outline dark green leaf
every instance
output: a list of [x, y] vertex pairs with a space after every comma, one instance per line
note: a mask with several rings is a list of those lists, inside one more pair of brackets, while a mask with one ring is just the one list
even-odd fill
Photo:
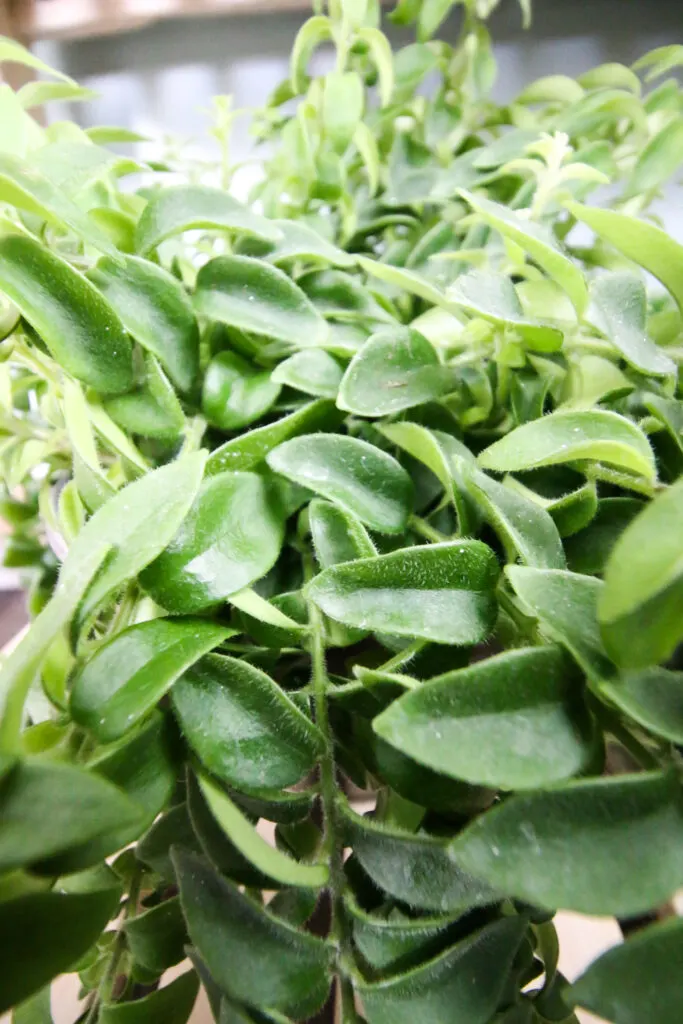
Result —
[[290, 440], [271, 451], [267, 457], [268, 464], [274, 471], [332, 501], [354, 514], [369, 527], [383, 533], [402, 533], [406, 527], [412, 496], [412, 486], [408, 474], [391, 456], [363, 440], [339, 435], [315, 434]]
[[254, 1006], [272, 1008], [304, 1018], [311, 1016], [325, 1001], [329, 986], [328, 971], [333, 950], [319, 939], [296, 930], [270, 915], [231, 884], [216, 874], [199, 859], [178, 851], [174, 856], [180, 889], [181, 900], [192, 940], [217, 983], [229, 994]]
[[429, 954], [433, 955], [444, 947], [457, 919], [452, 915], [411, 918], [395, 909], [387, 916], [366, 913], [348, 893], [345, 899], [345, 907], [352, 923], [353, 942], [367, 964], [377, 970], [394, 973], [400, 968], [423, 961]]
[[683, 744], [683, 673], [671, 671], [664, 668], [656, 667], [625, 675], [601, 684], [600, 691], [612, 703], [647, 730], [678, 744]]
[[442, 774], [486, 786], [514, 790], [540, 787], [582, 772], [590, 764], [595, 748], [594, 732], [582, 700], [578, 673], [572, 672], [560, 648], [540, 647], [511, 651], [436, 678], [405, 694], [374, 720], [373, 727], [378, 734], [402, 752]]
[[262, 418], [275, 403], [280, 393], [280, 386], [267, 370], [258, 370], [236, 353], [229, 351], [217, 353], [208, 365], [204, 379], [202, 397], [202, 409], [207, 419], [212, 425], [229, 432], [238, 430]]
[[232, 658], [212, 656], [204, 659], [179, 679], [172, 692], [174, 708], [184, 734], [208, 770], [224, 781], [245, 788], [277, 788], [294, 784], [309, 770], [322, 749], [322, 738], [317, 729], [265, 673], [245, 662]]
[[70, 708], [75, 721], [95, 734], [101, 741], [108, 742], [119, 738], [151, 710], [187, 668], [222, 641], [231, 632], [216, 624], [198, 619], [168, 619], [160, 618], [132, 626], [115, 636], [97, 651], [78, 674], [72, 688]]
[[196, 612], [223, 601], [265, 575], [276, 561], [282, 546], [284, 523], [277, 496], [258, 474], [226, 472], [209, 478], [204, 482], [192, 507], [169, 545], [140, 576], [141, 584], [159, 604], [174, 613]]
[[586, 914], [632, 916], [652, 909], [670, 897], [683, 881], [683, 815], [679, 783], [674, 775], [649, 774], [573, 782], [566, 787], [514, 796], [479, 818], [452, 842], [451, 852], [457, 864], [510, 895], [547, 908], [560, 907]]
[[153, 908], [128, 919], [124, 926], [129, 948], [134, 961], [147, 969], [160, 975], [168, 968], [182, 961], [186, 955], [185, 948], [187, 941], [187, 935], [179, 899], [176, 897], [166, 900]]
[[199, 979], [196, 973], [192, 970], [185, 973], [171, 983], [140, 999], [116, 1004], [103, 1004], [99, 1014], [100, 1024], [186, 1024], [194, 1006], [199, 988]]
[[308, 596], [330, 617], [351, 626], [403, 636], [417, 637], [445, 644], [467, 644], [480, 642], [489, 634], [495, 624], [497, 607], [493, 591], [498, 577], [498, 565], [491, 549], [478, 541], [463, 541], [408, 548], [385, 555], [334, 566], [320, 573], [308, 587]]
[[565, 547], [569, 567], [573, 572], [596, 575], [603, 574], [614, 546], [623, 532], [644, 507], [643, 502], [633, 498], [602, 498], [598, 504], [596, 515], [588, 525], [566, 540]]
[[178, 846], [196, 853], [201, 853], [201, 846], [194, 832], [187, 807], [184, 803], [172, 808], [157, 820], [145, 835], [141, 838], [136, 847], [136, 857], [143, 863], [148, 865], [166, 881], [175, 884], [175, 874], [170, 857], [171, 846]]

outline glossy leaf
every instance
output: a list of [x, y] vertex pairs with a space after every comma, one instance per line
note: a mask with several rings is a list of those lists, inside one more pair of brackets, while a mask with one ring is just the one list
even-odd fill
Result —
[[115, 828], [124, 828], [139, 819], [139, 810], [120, 790], [95, 774], [68, 765], [43, 763], [38, 760], [28, 760], [18, 764], [5, 779], [0, 794], [0, 811], [3, 823], [0, 839], [0, 870], [5, 871], [34, 863], [100, 836]]
[[587, 410], [576, 412], [558, 412], [518, 427], [486, 449], [478, 458], [482, 468], [502, 472], [526, 470], [538, 467], [588, 460], [602, 462], [641, 476], [652, 482], [656, 475], [654, 457], [647, 439], [637, 426], [623, 416], [603, 410]]
[[120, 892], [114, 888], [95, 892], [76, 894], [49, 892], [30, 894], [3, 903], [0, 918], [0, 1013], [5, 1011], [27, 999], [58, 975], [69, 970], [93, 945], [111, 917], [116, 913]]
[[202, 410], [211, 424], [227, 432], [239, 430], [261, 418], [275, 404], [281, 388], [268, 371], [256, 369], [234, 352], [219, 352], [208, 365], [203, 385]]
[[459, 868], [448, 856], [447, 845], [443, 839], [421, 833], [413, 834], [390, 828], [356, 814], [347, 805], [342, 805], [344, 828], [353, 846], [354, 855], [373, 882], [383, 890], [409, 906], [442, 912], [462, 912], [473, 907], [486, 905], [498, 900], [494, 890]]
[[105, 544], [111, 546], [113, 550], [104, 567], [87, 591], [81, 613], [84, 619], [93, 612], [114, 592], [143, 569], [169, 544], [189, 510], [199, 489], [206, 457], [204, 453], [193, 453], [150, 473], [119, 491], [91, 518], [73, 543], [62, 569], [61, 580], [66, 587], [79, 574], [86, 559], [90, 558], [93, 547]]
[[487, 1024], [500, 999], [507, 975], [524, 934], [526, 923], [523, 918], [513, 917], [495, 922], [459, 943], [433, 960], [402, 974], [370, 985], [357, 986], [369, 1024], [411, 1024], [417, 1019], [426, 1024], [435, 1024], [447, 1020], [453, 1024]]
[[648, 271], [662, 283], [677, 301], [679, 308], [683, 310], [683, 247], [661, 229], [650, 223], [612, 210], [598, 209], [569, 201], [567, 207], [572, 215], [590, 227], [596, 234], [619, 250], [623, 255]]
[[186, 1024], [194, 1006], [199, 988], [199, 979], [194, 971], [188, 971], [169, 984], [142, 998], [133, 1001], [102, 1005], [99, 1017], [101, 1024]]
[[316, 434], [290, 440], [271, 451], [267, 457], [268, 464], [274, 471], [328, 499], [355, 515], [370, 528], [387, 534], [400, 533], [405, 529], [412, 499], [412, 485], [407, 473], [391, 456], [362, 440], [338, 435]]
[[489, 634], [495, 623], [497, 608], [493, 593], [499, 570], [493, 552], [479, 541], [464, 541], [409, 548], [386, 555], [331, 567], [318, 575], [307, 587], [308, 596], [330, 617], [351, 626], [390, 633], [399, 636], [417, 637], [445, 644], [467, 644], [480, 642]]
[[209, 621], [158, 618], [132, 626], [116, 635], [98, 650], [77, 675], [71, 693], [70, 709], [75, 721], [95, 734], [101, 741], [110, 742], [120, 737], [151, 710], [187, 668], [222, 641], [230, 631]]
[[680, 611], [683, 594], [680, 542], [683, 511], [683, 482], [679, 481], [661, 494], [638, 515], [619, 538], [608, 561], [605, 576], [605, 587], [600, 599], [599, 612], [603, 638], [609, 652], [618, 663], [628, 668], [641, 668], [666, 659], [673, 651], [682, 636]]
[[284, 885], [319, 888], [327, 883], [329, 873], [326, 865], [301, 863], [288, 856], [262, 838], [255, 828], [226, 794], [207, 777], [199, 775], [199, 785], [211, 811], [219, 825], [241, 853], [255, 867], [265, 875]]
[[0, 286], [43, 340], [55, 358], [75, 377], [105, 393], [126, 391], [133, 383], [133, 368], [130, 342], [113, 310], [92, 285], [65, 262], [29, 237], [10, 234], [0, 238]]
[[212, 606], [247, 587], [270, 569], [279, 555], [283, 537], [283, 518], [276, 494], [270, 491], [263, 477], [249, 473], [222, 473], [206, 480], [178, 531], [165, 549], [140, 576], [141, 584], [159, 604], [174, 613], [196, 612]]
[[550, 638], [566, 647], [589, 677], [596, 680], [608, 678], [614, 674], [614, 669], [604, 648], [597, 619], [598, 602], [603, 589], [602, 581], [591, 577], [565, 571], [536, 569], [518, 566], [508, 566], [506, 572], [513, 588], [530, 614], [539, 619], [543, 632]]
[[219, 256], [211, 260], [202, 267], [197, 277], [195, 305], [199, 312], [210, 319], [247, 331], [285, 342], [301, 348], [323, 344], [327, 335], [327, 327], [322, 317], [299, 287], [278, 268], [251, 258], [235, 256]]
[[464, 190], [459, 190], [462, 196], [485, 222], [522, 248], [568, 295], [579, 315], [583, 314], [588, 301], [588, 292], [584, 277], [580, 269], [562, 250], [552, 235], [544, 226], [529, 220], [522, 219], [516, 212], [490, 200], [474, 195]]
[[322, 349], [311, 349], [298, 352], [279, 364], [271, 375], [271, 380], [275, 383], [289, 386], [308, 394], [325, 398], [336, 399], [343, 374], [343, 369], [334, 357]]
[[665, 900], [680, 886], [683, 867], [681, 852], [683, 822], [678, 783], [673, 775], [647, 774], [574, 782], [565, 787], [515, 796], [476, 820], [450, 846], [455, 862], [466, 870], [476, 870], [477, 876], [513, 896], [544, 907], [560, 907], [586, 914], [630, 916], [645, 912]]
[[558, 647], [540, 647], [510, 651], [424, 683], [419, 689], [407, 693], [374, 720], [373, 729], [397, 749], [442, 774], [495, 788], [518, 790], [544, 786], [582, 772], [590, 763], [594, 749], [593, 731], [582, 701], [580, 683]]
[[268, 675], [247, 662], [215, 655], [203, 659], [179, 679], [172, 692], [173, 707], [187, 741], [211, 773], [228, 784], [254, 789], [278, 788], [293, 785], [310, 769], [322, 749], [322, 738], [318, 730]]
[[613, 273], [599, 277], [591, 288], [592, 316], [596, 324], [631, 365], [645, 373], [663, 375], [675, 372], [675, 364], [646, 334], [647, 302], [645, 288], [641, 281], [633, 275]]
[[441, 362], [431, 343], [418, 332], [410, 328], [399, 327], [384, 329], [372, 335], [352, 360], [343, 377], [337, 402], [341, 409], [366, 417], [380, 417], [419, 405], [440, 397], [455, 386], [454, 375]]
[[279, 240], [279, 232], [265, 219], [247, 208], [223, 191], [205, 186], [181, 185], [162, 189], [153, 197], [145, 208], [138, 223], [136, 233], [136, 246], [139, 253], [144, 256], [167, 238], [191, 230], [202, 229], [243, 233], [274, 242]]
[[103, 258], [88, 275], [116, 312], [128, 333], [148, 351], [157, 357], [179, 389], [184, 392], [190, 391], [194, 385], [199, 365], [199, 333], [192, 305], [184, 290], [175, 278], [153, 263], [136, 257], [119, 255], [116, 261], [108, 257]]
[[376, 552], [373, 543], [359, 520], [350, 513], [331, 503], [315, 498], [309, 505], [309, 524], [317, 558], [323, 569], [341, 563], [374, 556]]
[[181, 900], [191, 938], [216, 982], [229, 994], [252, 1005], [279, 1010], [305, 1018], [315, 1013], [325, 1000], [329, 986], [328, 971], [332, 950], [319, 939], [296, 930], [270, 915], [197, 858], [177, 851], [175, 857]]
[[278, 264], [300, 259], [343, 267], [352, 267], [355, 262], [352, 256], [346, 253], [321, 235], [306, 223], [293, 220], [273, 220], [273, 227], [280, 232], [281, 237], [267, 257], [268, 261]]
[[[570, 990], [571, 1000], [603, 1017], [625, 1024], [639, 1024], [649, 1017], [663, 1024], [676, 1024], [679, 1018], [682, 996], [680, 975], [676, 968], [683, 949], [683, 922], [673, 919], [648, 928], [629, 938], [626, 943], [605, 953], [587, 969]], [[642, 978], [648, 978], [647, 987], [642, 984]]]
[[264, 460], [270, 451], [291, 438], [325, 429], [331, 429], [339, 423], [343, 417], [332, 402], [321, 399], [306, 405], [287, 416], [228, 441], [213, 452], [207, 461], [206, 472], [207, 476], [213, 476], [226, 470], [239, 471], [252, 469]]

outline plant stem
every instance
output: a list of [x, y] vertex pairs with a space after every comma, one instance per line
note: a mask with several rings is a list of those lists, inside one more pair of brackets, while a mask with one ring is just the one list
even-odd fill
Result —
[[142, 876], [141, 866], [132, 876], [126, 905], [118, 927], [107, 969], [101, 981], [87, 1015], [85, 1024], [95, 1024], [98, 1018], [101, 1004], [111, 1001], [121, 960], [126, 950], [126, 939], [123, 924], [136, 914], [139, 899]]
[[393, 672], [403, 667], [417, 655], [426, 645], [426, 641], [418, 639], [413, 641], [407, 646], [402, 649], [390, 659], [378, 667], [377, 672]]
[[426, 520], [414, 514], [410, 519], [409, 524], [410, 528], [427, 540], [434, 543], [442, 543], [450, 540], [447, 536], [433, 526]]
[[[312, 686], [315, 710], [316, 723], [324, 738], [325, 746], [319, 762], [320, 774], [320, 792], [323, 816], [323, 840], [321, 853], [329, 868], [329, 891], [331, 907], [330, 937], [337, 946], [337, 972], [343, 1021], [353, 1021], [355, 1012], [352, 986], [344, 974], [342, 968], [348, 954], [348, 937], [344, 919], [343, 896], [345, 885], [343, 861], [343, 848], [338, 818], [336, 771], [332, 731], [330, 724], [327, 691], [329, 683], [326, 664], [322, 616], [320, 610], [313, 602], [309, 602], [310, 648], [312, 667]], [[306, 578], [311, 578], [315, 570], [312, 556], [308, 553], [305, 557]]]

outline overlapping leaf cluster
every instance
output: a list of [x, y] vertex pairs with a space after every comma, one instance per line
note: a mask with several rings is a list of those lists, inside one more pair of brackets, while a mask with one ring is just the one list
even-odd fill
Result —
[[[683, 678], [676, 661], [683, 630], [683, 404], [681, 397], [683, 254], [651, 207], [683, 158], [683, 93], [669, 72], [683, 63], [683, 47], [664, 47], [632, 68], [608, 63], [574, 80], [558, 74], [534, 83], [503, 107], [489, 99], [496, 69], [484, 20], [496, 3], [465, 0], [457, 46], [432, 39], [453, 0], [401, 0], [391, 18], [417, 27], [418, 41], [392, 54], [374, 1], [332, 0], [305, 24], [294, 44], [290, 76], [255, 122], [257, 134], [276, 143], [250, 205], [229, 195], [229, 104], [217, 101], [222, 184], [163, 182], [172, 165], [153, 164], [154, 184], [128, 188], [126, 177], [146, 168], [106, 148], [130, 134], [58, 123], [42, 129], [26, 111], [38, 103], [87, 95], [68, 79], [0, 89], [0, 243], [3, 517], [13, 526], [5, 563], [26, 570], [33, 621], [0, 674], [0, 1011], [13, 1007], [16, 1024], [50, 1022], [50, 983], [59, 972], [79, 971], [87, 1024], [185, 1023], [201, 982], [219, 1024], [303, 1021], [336, 1003], [344, 1024], [534, 1024], [573, 1020], [577, 1004], [619, 1024], [680, 1021], [683, 929], [677, 920], [655, 922], [683, 881]], [[618, 916], [630, 938], [569, 987], [559, 973], [555, 909]], [[309, 79], [312, 51], [332, 42], [335, 70]], [[40, 63], [6, 39], [0, 59]], [[159, 986], [168, 968], [183, 963], [178, 979]]]

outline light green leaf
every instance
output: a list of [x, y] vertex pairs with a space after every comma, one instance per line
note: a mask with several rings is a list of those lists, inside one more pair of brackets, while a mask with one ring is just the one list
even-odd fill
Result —
[[362, 1000], [368, 1024], [413, 1024], [418, 1020], [423, 1024], [440, 1024], [446, 1020], [451, 1024], [488, 1024], [499, 1002], [511, 966], [527, 927], [524, 917], [509, 917], [495, 922], [466, 938], [434, 959], [396, 976], [369, 984], [357, 984], [357, 990]]
[[181, 899], [191, 938], [216, 983], [237, 999], [258, 1007], [270, 1008], [293, 1014], [303, 1019], [313, 1015], [325, 1001], [330, 983], [329, 972], [333, 949], [318, 938], [296, 930], [270, 914], [195, 857], [177, 850], [174, 855]]
[[326, 398], [336, 399], [343, 374], [343, 369], [334, 357], [322, 349], [301, 350], [278, 365], [270, 377], [273, 382], [291, 387], [308, 394]]
[[327, 335], [327, 327], [322, 317], [299, 287], [278, 268], [252, 258], [233, 256], [219, 256], [211, 260], [201, 268], [197, 277], [195, 306], [202, 315], [230, 326], [282, 341], [303, 348], [323, 344]]
[[225, 231], [245, 234], [276, 243], [280, 237], [279, 231], [267, 220], [243, 205], [225, 192], [211, 187], [195, 185], [180, 185], [159, 190], [150, 200], [139, 220], [136, 232], [136, 247], [139, 253], [144, 256], [166, 239], [189, 230]]
[[105, 394], [121, 392], [130, 388], [133, 382], [132, 348], [121, 323], [114, 311], [91, 284], [68, 264], [30, 237], [10, 234], [0, 238], [0, 286], [42, 339], [54, 357], [69, 373]]
[[281, 238], [265, 258], [276, 264], [287, 262], [291, 260], [307, 260], [329, 264], [341, 267], [352, 267], [356, 264], [354, 257], [346, 253], [305, 223], [292, 220], [272, 220], [272, 226], [281, 233]]
[[323, 81], [322, 114], [322, 125], [324, 135], [329, 141], [336, 152], [343, 155], [351, 141], [358, 124], [362, 119], [365, 101], [365, 97], [362, 79], [357, 72], [334, 71], [327, 74]]
[[329, 873], [326, 864], [307, 864], [296, 861], [268, 843], [223, 791], [206, 776], [199, 775], [199, 784], [202, 792], [215, 819], [240, 852], [260, 871], [284, 885], [319, 888], [327, 883]]
[[226, 432], [236, 431], [262, 418], [276, 402], [280, 392], [280, 387], [267, 370], [257, 369], [236, 353], [229, 350], [217, 353], [206, 368], [202, 393], [202, 410], [209, 423]]
[[455, 862], [511, 896], [547, 908], [561, 907], [581, 913], [625, 917], [641, 914], [668, 900], [683, 881], [683, 818], [678, 781], [673, 774], [645, 773], [637, 775], [583, 780], [558, 788], [513, 796], [499, 806], [481, 816], [452, 842], [450, 850]]
[[371, 259], [359, 254], [356, 258], [358, 263], [367, 274], [397, 289], [406, 291], [434, 305], [449, 308], [446, 295], [423, 276], [412, 270]]
[[339, 391], [337, 403], [340, 408], [364, 417], [380, 417], [419, 405], [440, 397], [455, 386], [455, 374], [447, 367], [442, 365], [435, 350], [429, 341], [411, 327], [384, 328], [372, 335], [352, 360], [344, 375]]
[[0, 36], [0, 63], [16, 63], [44, 73], [65, 82], [74, 84], [72, 79], [63, 73], [51, 67], [17, 41], [7, 36]]
[[196, 612], [212, 606], [249, 586], [268, 572], [279, 555], [283, 540], [284, 522], [277, 496], [262, 476], [250, 473], [224, 473], [207, 479], [203, 484], [192, 507], [188, 511], [175, 535], [167, 542], [163, 551], [140, 575], [140, 583], [161, 606], [174, 613]]
[[590, 678], [596, 681], [614, 676], [614, 669], [604, 648], [597, 619], [598, 601], [604, 586], [601, 580], [579, 574], [556, 570], [544, 570], [519, 566], [507, 566], [506, 573], [513, 588], [531, 615], [539, 619], [544, 632], [551, 639], [565, 646]]
[[557, 412], [518, 427], [484, 450], [478, 460], [481, 467], [503, 473], [587, 460], [601, 462], [643, 477], [651, 483], [656, 479], [656, 467], [654, 457], [647, 438], [637, 426], [621, 415], [603, 410], [584, 410], [575, 412]]
[[354, 514], [371, 529], [390, 534], [404, 532], [409, 515], [412, 497], [412, 485], [408, 474], [391, 456], [362, 440], [340, 435], [316, 434], [293, 439], [272, 450], [267, 457], [268, 464], [272, 470], [332, 501]]
[[203, 659], [179, 679], [172, 691], [173, 706], [184, 734], [208, 771], [226, 783], [249, 789], [276, 789], [295, 784], [311, 767], [323, 749], [323, 740], [319, 731], [269, 676], [245, 661], [214, 655]]
[[683, 117], [679, 116], [673, 118], [655, 135], [651, 139], [639, 155], [627, 185], [627, 195], [634, 195], [658, 188], [676, 173], [683, 159]]
[[672, 919], [640, 931], [624, 944], [608, 951], [592, 964], [571, 988], [568, 997], [574, 1002], [599, 1015], [622, 1024], [640, 1024], [648, 1018], [661, 1024], [677, 1024], [680, 1017], [681, 997], [681, 978], [677, 969], [683, 950], [683, 921]]
[[419, 42], [423, 43], [429, 40], [439, 28], [448, 15], [450, 11], [460, 0], [424, 0], [420, 5], [417, 28], [417, 34]]
[[648, 222], [614, 211], [585, 206], [575, 202], [566, 202], [566, 207], [573, 216], [585, 223], [600, 237], [612, 245], [629, 259], [649, 272], [662, 283], [676, 300], [680, 309], [683, 309], [683, 247], [663, 230]]
[[158, 618], [126, 628], [100, 647], [75, 677], [71, 692], [70, 709], [75, 722], [93, 733], [102, 742], [111, 742], [118, 739], [151, 711], [187, 668], [230, 635], [232, 631], [212, 622], [196, 619], [170, 619]]
[[554, 351], [561, 347], [563, 336], [559, 327], [539, 322], [527, 317], [511, 280], [505, 275], [475, 270], [459, 277], [447, 291], [448, 307], [457, 310], [462, 310], [471, 316], [480, 317], [502, 327], [510, 324], [527, 343], [529, 347], [541, 351]]
[[516, 98], [515, 103], [526, 105], [544, 104], [548, 103], [566, 105], [575, 104], [584, 97], [584, 90], [575, 79], [559, 74], [541, 77], [526, 87]]
[[376, 733], [404, 754], [446, 776], [498, 789], [514, 790], [538, 788], [580, 773], [590, 764], [595, 748], [593, 729], [583, 703], [578, 673], [571, 671], [566, 658], [558, 647], [537, 647], [511, 651], [433, 679], [395, 701], [372, 723]]
[[376, 553], [374, 546], [361, 522], [351, 513], [332, 503], [315, 498], [309, 505], [309, 524], [317, 558], [323, 569], [342, 563], [362, 558], [373, 557]]
[[307, 594], [329, 617], [350, 626], [447, 644], [468, 644], [483, 641], [495, 625], [497, 607], [493, 591], [498, 577], [498, 564], [490, 548], [478, 541], [463, 540], [458, 542], [406, 548], [389, 554], [334, 566], [323, 571], [308, 585]]
[[643, 509], [623, 533], [613, 549], [605, 573], [605, 586], [599, 602], [599, 615], [604, 641], [610, 654], [620, 665], [630, 668], [642, 668], [662, 661], [670, 656], [683, 635], [681, 612], [683, 605], [683, 551], [681, 547], [683, 524], [683, 481], [679, 480]]
[[579, 316], [584, 312], [588, 301], [588, 291], [582, 271], [560, 247], [551, 234], [543, 225], [522, 218], [518, 213], [490, 200], [472, 194], [462, 189], [460, 193], [484, 222], [518, 245], [568, 294]]
[[119, 255], [116, 261], [105, 256], [89, 273], [89, 278], [106, 297], [130, 335], [149, 352], [157, 357], [179, 389], [187, 393], [194, 385], [199, 366], [199, 332], [191, 302], [179, 282], [171, 275], [150, 261], [131, 256]]
[[379, 94], [382, 107], [388, 106], [392, 98], [394, 87], [394, 60], [391, 46], [386, 36], [378, 28], [364, 27], [357, 32], [357, 39], [365, 43], [377, 69], [379, 84]]
[[332, 39], [332, 23], [329, 17], [317, 15], [306, 20], [294, 40], [290, 57], [290, 80], [292, 92], [296, 95], [303, 93], [307, 86], [308, 77], [307, 70], [309, 61], [315, 49], [323, 43]]
[[91, 100], [96, 99], [98, 95], [95, 91], [78, 85], [69, 81], [57, 82], [52, 82], [41, 80], [26, 82], [17, 92], [17, 99], [26, 110], [37, 107], [41, 107], [47, 103], [55, 101], [66, 101], [71, 102]]
[[632, 274], [613, 273], [597, 277], [591, 288], [591, 309], [589, 315], [595, 324], [605, 335], [630, 365], [647, 374], [664, 375], [674, 373], [677, 367], [666, 353], [660, 350], [647, 334], [647, 298], [644, 284]]

